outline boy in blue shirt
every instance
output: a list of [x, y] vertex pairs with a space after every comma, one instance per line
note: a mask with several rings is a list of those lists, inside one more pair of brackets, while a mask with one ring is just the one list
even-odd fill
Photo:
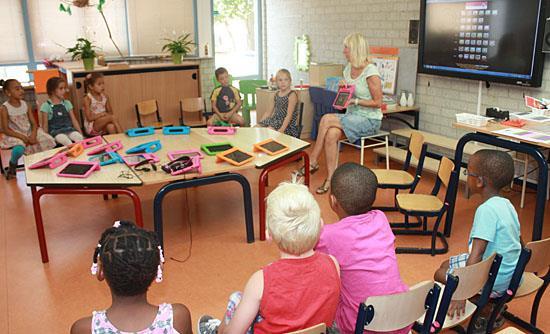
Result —
[[[520, 226], [516, 210], [509, 200], [499, 195], [500, 190], [512, 182], [514, 175], [514, 163], [512, 158], [506, 153], [502, 151], [483, 149], [471, 156], [465, 173], [468, 177], [467, 184], [471, 194], [479, 194], [484, 201], [476, 210], [474, 220], [469, 239], [469, 252], [455, 256], [444, 262], [434, 275], [434, 279], [445, 284], [447, 275], [455, 268], [471, 265], [480, 262], [495, 253], [502, 255], [502, 261], [496, 278], [491, 297], [497, 297], [503, 295], [507, 290], [522, 248], [520, 237]], [[465, 301], [451, 303], [448, 314], [451, 317], [458, 316], [464, 314]]]

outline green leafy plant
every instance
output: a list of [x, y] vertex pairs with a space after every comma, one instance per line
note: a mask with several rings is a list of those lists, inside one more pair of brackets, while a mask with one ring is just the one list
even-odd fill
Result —
[[67, 53], [72, 54], [72, 60], [86, 59], [94, 58], [98, 55], [96, 53], [97, 47], [93, 45], [90, 41], [84, 38], [78, 38], [75, 46], [67, 49]]
[[164, 38], [163, 40], [167, 42], [162, 48], [163, 53], [167, 51], [173, 55], [177, 54], [181, 54], [184, 56], [190, 53], [193, 45], [196, 44], [190, 40], [189, 41], [190, 35], [188, 32], [187, 34], [183, 34], [178, 37], [174, 39]]

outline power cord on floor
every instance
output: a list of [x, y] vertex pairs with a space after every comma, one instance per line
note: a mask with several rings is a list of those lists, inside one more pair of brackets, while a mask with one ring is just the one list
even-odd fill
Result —
[[189, 233], [189, 245], [188, 252], [185, 258], [181, 259], [176, 258], [174, 257], [170, 257], [171, 260], [181, 263], [183, 263], [187, 262], [190, 258], [192, 254], [193, 239], [192, 234], [192, 227], [190, 219], [190, 210], [188, 194], [188, 188], [185, 188], [185, 201], [186, 205], [185, 209], [187, 213], [187, 217], [186, 215], [188, 225]]

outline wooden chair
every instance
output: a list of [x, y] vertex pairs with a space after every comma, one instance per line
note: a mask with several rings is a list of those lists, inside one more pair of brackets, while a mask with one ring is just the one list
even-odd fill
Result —
[[205, 100], [201, 97], [197, 97], [195, 98], [185, 98], [180, 101], [180, 125], [184, 125], [192, 127], [205, 127], [207, 123], [205, 118], [206, 108], [206, 104]]
[[[413, 193], [396, 195], [398, 210], [405, 215], [404, 229], [393, 229], [394, 234], [399, 235], [414, 235], [431, 236], [431, 248], [415, 247], [396, 247], [396, 253], [430, 254], [433, 256], [437, 254], [445, 254], [448, 250], [448, 244], [445, 235], [438, 230], [443, 217], [448, 208], [453, 185], [450, 185], [450, 178], [455, 174], [454, 169], [454, 164], [450, 159], [443, 157], [440, 162], [436, 181], [430, 194], [421, 194]], [[422, 225], [422, 230], [411, 229], [407, 228], [418, 224], [409, 224], [409, 216], [413, 216], [418, 218]], [[443, 184], [447, 189], [444, 201], [441, 201], [437, 196], [440, 190]], [[432, 230], [428, 229], [428, 217], [436, 217]], [[437, 237], [441, 240], [443, 247], [440, 248], [436, 247]]]
[[419, 318], [423, 317], [424, 324], [420, 330], [420, 334], [429, 334], [435, 312], [437, 303], [440, 293], [440, 287], [432, 281], [424, 281], [412, 287], [406, 292], [390, 295], [369, 297], [365, 302], [360, 304], [355, 330], [355, 334], [362, 334], [365, 330], [381, 332], [392, 331], [401, 329], [411, 325]]
[[550, 238], [538, 241], [534, 241], [527, 243], [522, 251], [514, 272], [507, 294], [503, 296], [496, 302], [496, 306], [489, 323], [495, 320], [500, 309], [507, 303], [515, 298], [519, 298], [531, 295], [536, 292], [531, 309], [530, 321], [528, 322], [508, 312], [503, 313], [504, 317], [532, 333], [542, 333], [542, 331], [536, 327], [539, 306], [542, 298], [550, 282]]
[[245, 126], [250, 126], [250, 110], [256, 110], [256, 89], [267, 85], [267, 80], [240, 80], [239, 83], [240, 92], [244, 95], [242, 109], [242, 114], [245, 122]]
[[[146, 100], [148, 101], [143, 101], [136, 104], [135, 108], [137, 120], [137, 127], [152, 126], [157, 129], [161, 128], [165, 126], [170, 126], [173, 124], [165, 123], [163, 122], [159, 111], [158, 102], [155, 100]], [[142, 120], [146, 118], [151, 118], [156, 115], [156, 122], [146, 123]]]
[[[402, 170], [386, 169], [371, 169], [377, 177], [378, 183], [378, 187], [382, 189], [394, 189], [395, 194], [393, 207], [378, 207], [377, 209], [388, 211], [397, 211], [396, 198], [400, 190], [404, 190], [408, 189], [410, 193], [413, 193], [421, 177], [423, 166], [425, 155], [426, 157], [427, 146], [424, 142], [424, 138], [422, 134], [416, 131], [412, 131], [409, 141], [406, 158]], [[418, 161], [415, 176], [411, 175], [408, 170], [411, 165], [411, 160], [414, 156]], [[410, 227], [410, 225], [394, 224], [395, 227]], [[419, 224], [411, 226], [421, 226]]]
[[[452, 296], [452, 300], [466, 300], [465, 312], [462, 316], [451, 318], [447, 316], [449, 304], [445, 305], [442, 300], [439, 305], [434, 323], [435, 333], [445, 329], [452, 328], [460, 332], [465, 332], [460, 325], [470, 319], [470, 321], [466, 332], [471, 334], [475, 323], [482, 310], [487, 304], [502, 260], [502, 256], [498, 254], [493, 254], [485, 260], [470, 266], [454, 269], [452, 274], [448, 276], [448, 281], [453, 280], [452, 276], [458, 278], [458, 286], [450, 288], [455, 290]], [[475, 302], [468, 300], [480, 293], [481, 293]], [[446, 296], [447, 285], [442, 295]]]
[[327, 332], [326, 325], [323, 323], [317, 325], [301, 330], [288, 333], [286, 334], [326, 334]]

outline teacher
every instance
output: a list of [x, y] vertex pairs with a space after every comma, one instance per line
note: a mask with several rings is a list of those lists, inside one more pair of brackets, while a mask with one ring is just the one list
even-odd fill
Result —
[[[338, 141], [347, 138], [352, 144], [364, 136], [374, 135], [380, 128], [382, 117], [381, 107], [382, 101], [382, 88], [380, 76], [376, 66], [368, 61], [369, 53], [369, 47], [366, 39], [361, 33], [354, 33], [347, 36], [344, 40], [344, 47], [343, 54], [348, 62], [343, 73], [345, 83], [349, 85], [355, 85], [355, 91], [345, 114], [325, 114], [320, 121], [317, 139], [310, 157], [310, 173], [315, 173], [319, 168], [319, 159], [324, 147], [328, 175], [322, 185], [315, 191], [319, 194], [324, 194], [329, 190], [331, 178], [336, 168], [338, 149]], [[304, 166], [297, 174], [304, 175]]]

